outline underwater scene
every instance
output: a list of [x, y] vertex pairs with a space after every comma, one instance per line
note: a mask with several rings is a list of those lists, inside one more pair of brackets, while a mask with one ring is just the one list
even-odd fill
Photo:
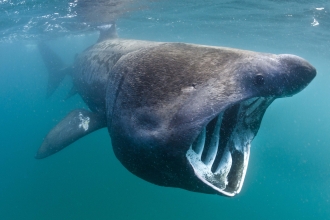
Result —
[[263, 1], [249, 0], [180, 0], [68, 0], [43, 1], [39, 0], [0, 0], [0, 219], [8, 220], [67, 219], [330, 219], [330, 1], [267, 0]]

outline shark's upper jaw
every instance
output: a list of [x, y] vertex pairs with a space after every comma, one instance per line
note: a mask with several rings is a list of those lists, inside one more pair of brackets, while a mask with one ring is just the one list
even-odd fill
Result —
[[232, 105], [221, 112], [206, 125], [192, 144], [186, 153], [186, 157], [190, 164], [193, 168], [196, 176], [204, 183], [213, 189], [218, 193], [228, 196], [233, 196], [239, 193], [242, 187], [247, 169], [248, 165], [250, 150], [250, 144], [257, 133], [263, 116], [268, 106], [274, 101], [274, 97], [259, 97], [255, 98], [251, 98], [241, 102]]

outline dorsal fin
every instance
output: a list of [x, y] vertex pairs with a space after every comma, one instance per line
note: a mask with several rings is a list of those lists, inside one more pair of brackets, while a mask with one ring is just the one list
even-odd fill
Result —
[[113, 24], [109, 24], [98, 26], [97, 28], [99, 29], [100, 33], [99, 37], [97, 43], [98, 41], [98, 43], [108, 39], [113, 39], [118, 37], [116, 29], [116, 27], [115, 23], [111, 23]]

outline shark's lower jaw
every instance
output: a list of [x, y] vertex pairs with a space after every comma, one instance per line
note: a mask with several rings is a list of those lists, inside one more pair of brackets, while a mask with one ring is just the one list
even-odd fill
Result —
[[233, 196], [239, 193], [242, 187], [247, 169], [250, 152], [250, 144], [257, 133], [263, 116], [268, 106], [274, 101], [275, 97], [258, 97], [249, 99], [233, 105], [223, 111], [206, 125], [190, 147], [186, 154], [187, 159], [193, 168], [196, 176], [207, 185], [215, 190], [215, 193], [219, 193], [228, 196]]

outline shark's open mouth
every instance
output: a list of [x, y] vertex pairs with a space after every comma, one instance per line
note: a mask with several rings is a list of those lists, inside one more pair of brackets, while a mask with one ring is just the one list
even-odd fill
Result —
[[239, 103], [234, 104], [223, 111], [206, 125], [188, 150], [186, 156], [193, 168], [197, 177], [215, 190], [220, 193], [229, 196], [233, 196], [239, 193], [243, 184], [248, 164], [250, 149], [250, 144], [257, 133], [263, 116], [268, 106], [274, 101], [275, 97], [259, 97], [249, 99]]

